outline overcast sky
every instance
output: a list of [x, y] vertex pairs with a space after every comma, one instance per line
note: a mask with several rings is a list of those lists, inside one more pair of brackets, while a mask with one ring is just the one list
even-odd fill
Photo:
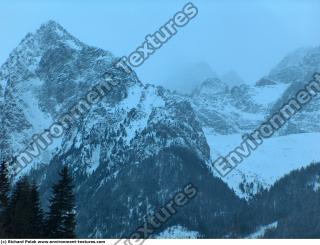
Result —
[[[320, 1], [316, 0], [233, 0], [217, 1], [194, 0], [193, 3], [199, 8], [199, 15], [186, 26], [179, 30], [178, 34], [153, 55], [140, 67], [136, 70], [142, 82], [161, 84], [171, 88], [188, 87], [192, 81], [187, 79], [185, 85], [181, 73], [197, 73], [203, 65], [204, 74], [208, 75], [208, 69], [220, 74], [230, 70], [236, 70], [246, 82], [253, 83], [267, 73], [287, 53], [303, 46], [319, 46], [320, 42], [319, 24], [320, 20]], [[157, 29], [168, 21], [188, 1], [170, 0], [152, 1], [148, 0], [106, 1], [90, 0], [86, 1], [76, 0], [59, 0], [55, 1], [41, 0], [0, 0], [0, 28], [1, 32], [0, 45], [0, 63], [4, 62], [13, 48], [17, 46], [26, 33], [34, 31], [43, 23], [51, 19], [58, 22], [73, 35], [88, 44], [108, 50], [118, 56], [128, 55], [133, 51], [143, 42], [146, 35], [154, 33]]]

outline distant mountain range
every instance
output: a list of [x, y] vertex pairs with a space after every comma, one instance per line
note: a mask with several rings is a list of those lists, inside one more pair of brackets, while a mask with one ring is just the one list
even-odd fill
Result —
[[[74, 176], [77, 199], [77, 233], [79, 237], [104, 238], [126, 237], [143, 223], [145, 215], [156, 211], [178, 191], [191, 181], [199, 190], [199, 195], [157, 231], [156, 237], [242, 237], [258, 234], [269, 237], [293, 237], [297, 218], [293, 212], [286, 212], [271, 205], [282, 202], [282, 197], [290, 204], [290, 197], [298, 206], [302, 201], [299, 196], [287, 193], [295, 193], [289, 183], [296, 183], [301, 193], [306, 193], [311, 207], [319, 198], [319, 165], [312, 163], [320, 160], [320, 150], [318, 146], [320, 134], [320, 101], [317, 97], [272, 138], [267, 140], [255, 153], [224, 179], [212, 170], [212, 160], [227, 153], [240, 143], [242, 135], [253, 130], [295, 93], [303, 84], [310, 80], [313, 73], [320, 70], [320, 48], [301, 49], [285, 57], [270, 73], [252, 86], [243, 84], [230, 86], [233, 79], [236, 85], [242, 79], [234, 73], [219, 78], [214, 75], [206, 79], [189, 95], [171, 91], [159, 86], [147, 85], [140, 81], [134, 72], [129, 75], [111, 66], [116, 59], [110, 52], [86, 45], [71, 35], [55, 21], [49, 21], [41, 26], [35, 33], [29, 33], [13, 51], [0, 69], [0, 158], [6, 158], [17, 154], [29, 144], [34, 134], [40, 133], [83, 96], [91, 86], [103, 80], [105, 72], [113, 73], [121, 78], [121, 84], [113, 89], [101, 102], [95, 105], [61, 138], [56, 140], [40, 157], [35, 159], [20, 175], [28, 175], [40, 184], [42, 200], [47, 201], [51, 184], [57, 178], [56, 174], [63, 164], [68, 164]], [[318, 235], [310, 228], [304, 234], [309, 237]], [[305, 211], [309, 215], [320, 212], [309, 209]], [[268, 216], [261, 210], [268, 210], [272, 215]]]

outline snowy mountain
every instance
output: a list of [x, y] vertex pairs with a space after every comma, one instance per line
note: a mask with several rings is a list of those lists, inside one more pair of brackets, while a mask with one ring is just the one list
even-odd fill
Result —
[[[270, 72], [269, 77], [280, 83], [289, 84], [289, 85], [282, 97], [275, 104], [271, 111], [271, 113], [277, 110], [283, 103], [296, 94], [298, 90], [304, 87], [306, 83], [311, 80], [313, 74], [320, 71], [320, 46], [315, 48], [308, 48], [300, 49], [290, 54], [286, 57]], [[320, 117], [319, 110], [320, 103], [319, 96], [317, 96], [301, 111], [281, 130], [281, 134], [285, 135], [289, 134], [319, 132], [320, 129], [318, 121]]]
[[[241, 138], [243, 134], [252, 132], [271, 115], [277, 111], [285, 102], [294, 97], [297, 91], [302, 88], [311, 79], [314, 72], [320, 70], [319, 48], [310, 48], [308, 49], [299, 49], [286, 57], [271, 71], [269, 75], [259, 80], [254, 86], [242, 85], [229, 88], [226, 83], [217, 78], [207, 79], [195, 90], [192, 96], [191, 103], [201, 122], [208, 142], [212, 161], [227, 154], [241, 143]], [[298, 169], [320, 159], [319, 152], [316, 147], [312, 147], [319, 140], [319, 122], [320, 116], [319, 111], [320, 103], [318, 95], [301, 111], [290, 120], [273, 138], [266, 140], [264, 144], [229, 175], [221, 179], [240, 196], [248, 199], [264, 188], [269, 188], [279, 179], [293, 170]], [[299, 74], [291, 74], [291, 70], [298, 70]], [[268, 156], [273, 156], [272, 161]]]
[[320, 55], [320, 47], [313, 47], [311, 48], [301, 48], [289, 54], [285, 57], [272, 69], [267, 77], [269, 79], [280, 82], [289, 84], [301, 82], [306, 82], [304, 81], [309, 80], [313, 73], [319, 71]]
[[[41, 26], [35, 33], [29, 34], [12, 53], [0, 71], [3, 90], [2, 100], [1, 129], [5, 139], [1, 144], [1, 159], [16, 154], [30, 143], [33, 135], [40, 133], [77, 101], [93, 85], [103, 80], [106, 72], [111, 73], [121, 80], [120, 85], [113, 88], [108, 95], [100, 103], [96, 104], [67, 131], [62, 138], [56, 139], [46, 152], [34, 160], [20, 173], [29, 175], [40, 184], [43, 202], [47, 202], [51, 183], [57, 178], [56, 171], [64, 164], [68, 164], [74, 176], [77, 196], [77, 233], [79, 237], [123, 237], [128, 235], [143, 222], [144, 216], [160, 208], [172, 195], [190, 182], [201, 188], [200, 197], [187, 207], [185, 212], [178, 215], [173, 220], [189, 229], [197, 229], [198, 224], [207, 223], [203, 232], [209, 234], [223, 235], [224, 227], [214, 230], [205, 219], [216, 220], [220, 218], [208, 210], [194, 212], [196, 206], [211, 206], [219, 213], [223, 213], [230, 217], [238, 209], [230, 203], [242, 203], [222, 181], [213, 177], [206, 167], [210, 155], [209, 149], [200, 123], [188, 100], [175, 100], [172, 93], [160, 87], [142, 84], [134, 73], [126, 74], [123, 70], [114, 68], [113, 64], [114, 58], [110, 53], [84, 44], [73, 37], [55, 22], [51, 21]], [[216, 190], [212, 192], [210, 186], [217, 186]], [[208, 212], [203, 218], [197, 218]]]
[[[288, 56], [268, 75], [252, 86], [243, 84], [231, 87], [228, 82], [213, 75], [205, 80], [189, 95], [178, 94], [162, 87], [143, 84], [134, 72], [129, 74], [113, 65], [117, 59], [110, 52], [86, 45], [74, 37], [54, 21], [48, 21], [35, 32], [27, 35], [0, 68], [0, 131], [2, 138], [0, 145], [0, 158], [4, 159], [17, 154], [30, 144], [33, 136], [42, 132], [78, 101], [94, 85], [103, 81], [105, 72], [115, 75], [120, 81], [101, 102], [95, 104], [67, 130], [63, 137], [56, 139], [50, 147], [26, 167], [19, 176], [28, 175], [40, 184], [42, 201], [47, 202], [51, 184], [57, 178], [56, 173], [64, 164], [69, 165], [75, 180], [77, 207], [77, 233], [79, 237], [111, 238], [126, 237], [143, 223], [145, 216], [156, 211], [187, 183], [193, 183], [199, 190], [198, 196], [180, 212], [159, 229], [155, 237], [229, 237], [239, 235], [239, 231], [235, 226], [237, 215], [248, 203], [244, 200], [254, 199], [256, 195], [271, 187], [290, 172], [320, 159], [316, 142], [319, 136], [318, 111], [318, 98], [314, 101], [283, 130], [264, 144], [226, 178], [222, 178], [212, 171], [212, 163], [217, 157], [227, 153], [240, 143], [241, 135], [255, 129], [287, 98], [301, 85], [314, 69], [319, 68], [318, 49], [308, 49]], [[250, 231], [253, 232], [267, 223], [260, 223]], [[291, 73], [297, 66], [300, 71], [296, 74]]]

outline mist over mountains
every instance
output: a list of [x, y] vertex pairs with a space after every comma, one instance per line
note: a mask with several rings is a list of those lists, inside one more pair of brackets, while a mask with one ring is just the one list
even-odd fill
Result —
[[[12, 52], [0, 69], [0, 158], [5, 159], [14, 156], [28, 145], [34, 134], [40, 133], [83, 96], [91, 86], [103, 80], [106, 71], [121, 78], [121, 86], [114, 87], [100, 103], [96, 104], [68, 130], [62, 138], [57, 139], [40, 157], [33, 160], [14, 181], [25, 174], [41, 185], [40, 193], [44, 204], [50, 194], [49, 187], [57, 177], [56, 173], [64, 165], [68, 165], [75, 181], [77, 208], [77, 236], [83, 238], [117, 238], [126, 237], [144, 222], [145, 216], [156, 211], [187, 183], [193, 183], [199, 191], [198, 196], [175, 216], [158, 229], [154, 237], [167, 237], [171, 234], [192, 234], [199, 237], [241, 237], [252, 236], [259, 231], [261, 236], [272, 237], [319, 237], [319, 226], [320, 210], [316, 209], [319, 201], [319, 169], [320, 151], [317, 146], [320, 134], [320, 101], [318, 96], [273, 137], [265, 141], [261, 148], [224, 179], [212, 169], [212, 162], [218, 157], [232, 150], [240, 141], [242, 135], [256, 128], [311, 78], [314, 72], [320, 71], [320, 48], [299, 49], [285, 57], [268, 74], [253, 85], [245, 84], [240, 76], [233, 71], [218, 77], [206, 64], [198, 64], [179, 73], [177, 80], [178, 88], [184, 80], [188, 90], [194, 87], [191, 93], [175, 92], [160, 86], [143, 84], [134, 72], [129, 75], [112, 65], [116, 59], [111, 52], [87, 45], [71, 35], [55, 21], [49, 21], [41, 26], [35, 33], [29, 33]], [[297, 222], [301, 226], [307, 224], [311, 217], [314, 225], [307, 226], [303, 232], [297, 232]], [[303, 213], [292, 211], [303, 205]], [[197, 85], [199, 79], [204, 80]]]
[[245, 81], [236, 71], [232, 70], [219, 74], [213, 71], [210, 65], [204, 62], [198, 62], [196, 63], [190, 63], [178, 65], [174, 70], [173, 74], [170, 75], [170, 73], [161, 85], [168, 89], [175, 90], [180, 93], [186, 94], [190, 94], [207, 79], [215, 78], [219, 78], [221, 80], [230, 87], [240, 86], [241, 85], [250, 83]]

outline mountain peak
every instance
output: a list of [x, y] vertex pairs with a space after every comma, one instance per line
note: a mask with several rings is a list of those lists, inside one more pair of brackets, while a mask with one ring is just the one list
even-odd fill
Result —
[[281, 60], [270, 72], [267, 78], [275, 81], [287, 84], [298, 83], [303, 83], [309, 79], [315, 71], [319, 71], [320, 53], [320, 47], [306, 47], [304, 48], [300, 48], [290, 53]]
[[79, 50], [83, 48], [84, 44], [65, 30], [60, 24], [52, 20], [49, 20], [43, 24], [34, 32], [29, 33], [24, 37], [20, 43], [12, 53], [12, 56], [19, 52], [19, 56], [26, 52], [30, 54], [31, 53], [27, 51], [32, 51], [33, 55], [38, 55], [44, 52], [49, 49], [61, 46], [62, 45], [67, 46], [73, 49], [77, 49]]
[[228, 86], [225, 82], [221, 81], [218, 77], [211, 77], [213, 78], [208, 78], [202, 82], [200, 86], [199, 86], [193, 91], [193, 95], [207, 94], [210, 95], [224, 93], [228, 91]]
[[68, 36], [70, 37], [71, 35], [58, 23], [52, 20], [49, 20], [41, 25], [39, 29], [37, 30], [35, 34], [38, 35], [42, 35], [51, 33], [52, 34], [56, 34], [56, 37]]
[[[48, 63], [53, 62], [53, 57], [56, 57], [56, 61], [64, 62], [68, 59], [79, 54], [84, 48], [89, 47], [65, 30], [60, 24], [53, 20], [49, 20], [43, 24], [34, 32], [28, 33], [14, 50], [10, 53], [9, 57], [1, 67], [0, 72], [2, 73], [2, 77], [9, 77], [10, 74], [18, 74], [18, 78], [22, 80], [23, 74], [34, 74], [40, 63], [40, 61], [47, 60]], [[96, 51], [96, 55], [100, 55], [100, 53], [105, 53], [105, 56], [111, 57], [110, 53], [102, 51]], [[18, 63], [20, 64], [19, 66], [15, 65]]]
[[60, 24], [53, 20], [50, 20], [44, 23], [40, 26], [40, 29], [53, 30], [59, 29], [62, 30], [60, 29], [64, 30], [64, 29]]
[[60, 24], [55, 21], [51, 20], [49, 20], [40, 26], [40, 28], [36, 31], [35, 36], [37, 37], [44, 42], [49, 44], [53, 44], [60, 41], [66, 41], [71, 40], [77, 44], [80, 44], [80, 41], [67, 32]]

